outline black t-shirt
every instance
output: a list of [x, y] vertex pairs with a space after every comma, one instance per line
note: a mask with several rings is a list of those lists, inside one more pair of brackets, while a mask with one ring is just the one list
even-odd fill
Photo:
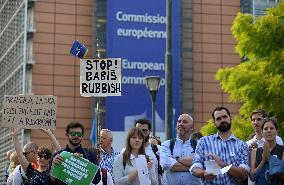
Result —
[[[284, 146], [283, 146], [276, 144], [276, 146], [271, 150], [270, 155], [278, 156], [276, 157], [281, 160], [282, 160], [282, 156], [284, 151]], [[270, 176], [270, 184], [273, 185], [283, 185], [284, 183], [278, 175], [272, 175], [274, 176]], [[262, 159], [263, 148], [257, 148], [256, 155], [255, 167], [257, 167], [260, 163]]]
[[28, 177], [29, 183], [31, 185], [50, 185], [52, 184], [50, 176], [47, 172], [40, 172], [35, 169], [32, 168], [31, 164], [29, 164], [27, 168], [26, 175]]

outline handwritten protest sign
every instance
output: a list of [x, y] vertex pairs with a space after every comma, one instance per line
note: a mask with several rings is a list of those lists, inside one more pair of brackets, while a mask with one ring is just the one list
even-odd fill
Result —
[[54, 96], [46, 96], [24, 95], [5, 95], [3, 105], [2, 122], [1, 127], [18, 127], [32, 129], [44, 128], [55, 129], [56, 125], [56, 114], [57, 98]]
[[81, 96], [85, 96], [87, 97], [91, 96], [95, 97], [116, 96], [121, 96], [121, 58], [110, 58], [108, 59], [80, 59], [80, 92]]
[[63, 158], [63, 159], [62, 163], [54, 166], [52, 169], [52, 171], [51, 175], [56, 178], [70, 185], [89, 185], [92, 181], [99, 167], [88, 161], [88, 160], [81, 157], [76, 157], [71, 154], [71, 153], [64, 151], [59, 155]]
[[151, 182], [149, 172], [147, 166], [147, 162], [145, 156], [146, 155], [139, 155], [137, 156], [139, 157], [135, 158], [135, 162], [138, 173], [139, 181], [140, 184], [147, 185], [151, 185]]

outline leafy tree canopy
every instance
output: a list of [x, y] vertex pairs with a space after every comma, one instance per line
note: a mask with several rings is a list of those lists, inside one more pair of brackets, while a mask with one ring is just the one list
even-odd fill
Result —
[[[278, 123], [282, 123], [278, 132], [280, 134], [284, 134], [284, 66], [284, 0], [275, 7], [268, 10], [265, 16], [255, 17], [250, 14], [246, 14], [238, 13], [234, 21], [232, 28], [232, 32], [237, 42], [237, 44], [235, 48], [240, 57], [246, 59], [244, 62], [234, 67], [219, 69], [216, 74], [216, 79], [220, 81], [221, 86], [224, 91], [229, 94], [229, 100], [235, 102], [241, 102], [240, 115], [248, 120], [251, 111], [257, 108], [262, 108], [269, 112], [269, 116], [274, 116], [278, 119]], [[240, 129], [243, 125], [240, 117], [238, 119], [240, 123], [239, 125]], [[241, 134], [236, 129], [236, 135]], [[240, 132], [247, 132], [245, 129]], [[203, 127], [201, 131], [205, 131]]]

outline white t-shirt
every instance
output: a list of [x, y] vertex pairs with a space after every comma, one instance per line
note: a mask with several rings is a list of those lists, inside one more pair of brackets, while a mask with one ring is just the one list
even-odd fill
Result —
[[[13, 172], [9, 177], [9, 179], [11, 175], [12, 180], [12, 184], [15, 185], [21, 185], [22, 183], [22, 177], [27, 179], [27, 176], [26, 176], [24, 171], [21, 166], [22, 165], [18, 165]], [[20, 169], [21, 167], [21, 171]]]
[[[258, 146], [258, 148], [263, 147], [264, 143], [265, 143], [265, 139], [263, 138], [259, 140], [256, 138], [256, 134], [252, 139], [246, 142], [249, 147], [252, 143], [256, 142]], [[281, 138], [278, 136], [276, 136], [276, 143], [283, 146], [283, 142]]]

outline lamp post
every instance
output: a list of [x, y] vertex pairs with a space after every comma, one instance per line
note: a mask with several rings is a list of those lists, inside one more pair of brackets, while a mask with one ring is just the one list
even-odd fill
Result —
[[152, 124], [153, 136], [155, 136], [155, 105], [156, 95], [160, 87], [160, 77], [158, 76], [149, 76], [145, 78], [146, 82], [147, 89], [148, 89], [152, 99]]

